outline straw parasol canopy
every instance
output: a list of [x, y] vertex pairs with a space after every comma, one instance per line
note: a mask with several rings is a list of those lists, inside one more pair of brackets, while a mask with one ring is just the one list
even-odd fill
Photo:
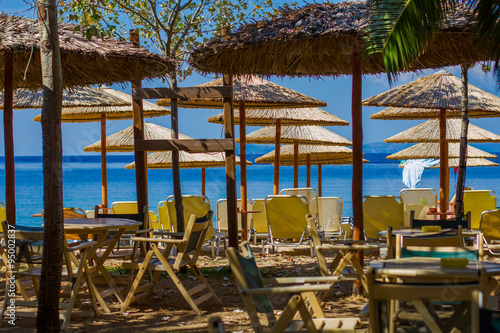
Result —
[[[454, 110], [456, 116], [462, 110], [462, 80], [445, 70], [441, 70], [433, 74], [423, 77], [421, 77], [414, 81], [388, 90], [384, 92], [363, 100], [363, 105], [370, 106], [385, 106], [405, 108], [398, 110], [404, 112], [400, 118], [407, 118], [415, 113], [422, 117], [422, 109], [431, 109], [432, 111], [427, 114], [430, 119], [439, 109]], [[468, 105], [469, 113], [471, 117], [500, 116], [500, 98], [469, 84], [468, 93], [469, 98]]]
[[[386, 143], [413, 143], [436, 142], [440, 142], [440, 136], [439, 119], [432, 119], [424, 123], [404, 131], [384, 140]], [[469, 123], [468, 132], [468, 142], [484, 143], [489, 142], [500, 142], [500, 136], [482, 128]], [[450, 142], [460, 142], [460, 135], [462, 122], [461, 119], [446, 119], [446, 139]]]
[[[436, 109], [413, 108], [397, 107], [389, 107], [370, 116], [371, 119], [388, 120], [411, 120], [430, 119], [439, 117], [440, 110]], [[488, 113], [477, 111], [473, 111], [469, 113], [469, 118], [480, 118], [495, 117], [498, 116], [494, 113]], [[446, 110], [446, 118], [461, 118], [461, 110]]]
[[[106, 137], [106, 150], [110, 152], [134, 152], [134, 126], [130, 126], [116, 133]], [[145, 140], [163, 140], [171, 137], [171, 130], [169, 129], [153, 123], [144, 122], [144, 134]], [[101, 152], [101, 142], [100, 140], [82, 149], [86, 152]], [[192, 139], [185, 135], [179, 134], [179, 139]]]
[[[200, 168], [223, 167], [225, 166], [225, 153], [190, 153], [183, 151], [179, 151], [180, 168]], [[147, 165], [148, 169], [167, 169], [172, 167], [172, 155], [170, 151], [165, 151], [163, 152], [155, 152], [148, 154]], [[125, 166], [126, 169], [135, 169], [135, 161]], [[236, 156], [236, 161], [239, 165], [240, 161], [238, 156]], [[247, 161], [247, 165], [251, 165], [251, 162]]]
[[[307, 155], [311, 155], [311, 161], [318, 160], [330, 160], [352, 158], [352, 152], [351, 148], [340, 146], [312, 145], [299, 145], [299, 163], [305, 163]], [[293, 145], [282, 145], [280, 152], [280, 162], [289, 163], [293, 163], [294, 159], [294, 149]], [[274, 163], [274, 159], [275, 151], [272, 151], [254, 160], [257, 163]]]
[[[221, 73], [305, 76], [334, 75], [352, 74], [352, 54], [358, 38], [366, 34], [366, 30], [370, 16], [370, 9], [366, 2], [352, 1], [348, 2], [311, 4], [296, 9], [280, 8], [280, 16], [245, 24], [229, 35], [214, 39], [196, 49], [191, 53], [190, 62], [194, 67], [203, 72], [216, 72]], [[471, 32], [470, 13], [461, 10], [448, 19], [418, 60], [410, 65], [410, 69], [434, 68], [489, 59], [487, 52], [475, 45], [475, 36]], [[385, 72], [382, 56], [378, 55], [369, 58], [361, 59], [362, 74], [372, 74]]]
[[[174, 63], [166, 57], [153, 53], [142, 47], [135, 47], [131, 43], [118, 41], [108, 37], [99, 38], [93, 37], [89, 40], [80, 32], [75, 32], [75, 25], [59, 23], [58, 31], [62, 62], [63, 81], [64, 87], [82, 86], [115, 82], [128, 82], [145, 78], [164, 77], [166, 73], [174, 68]], [[0, 54], [14, 53], [13, 78], [14, 86], [36, 90], [42, 86], [41, 68], [39, 55], [40, 47], [40, 34], [37, 20], [3, 14], [0, 14]], [[0, 68], [4, 68], [5, 64], [4, 56], [0, 59]], [[3, 80], [0, 84], [0, 89], [5, 89]], [[27, 72], [26, 79], [23, 79], [26, 68]], [[31, 57], [32, 47], [34, 52]]]
[[[420, 143], [407, 148], [402, 150], [396, 153], [390, 155], [385, 158], [389, 159], [401, 160], [412, 159], [421, 159], [440, 158], [440, 150], [439, 143]], [[497, 156], [468, 145], [467, 148], [467, 157], [472, 158], [497, 158]], [[450, 143], [448, 146], [448, 158], [459, 158], [459, 153], [460, 143]]]
[[[324, 110], [317, 108], [290, 108], [268, 109], [255, 109], [254, 108], [246, 110], [245, 119], [246, 125], [257, 126], [263, 126], [274, 125], [277, 119], [280, 119], [282, 125], [311, 125], [334, 126], [346, 126], [350, 123]], [[219, 114], [209, 118], [208, 122], [212, 123], [223, 124], [223, 114]], [[240, 124], [239, 110], [234, 109], [234, 124]]]
[[[489, 160], [482, 158], [467, 158], [467, 166], [470, 167], [493, 167], [498, 166], [498, 164]], [[449, 158], [448, 162], [448, 166], [451, 168], [458, 168], [459, 166], [459, 159], [457, 158]], [[440, 164], [436, 164], [428, 168], [431, 169], [435, 169], [440, 168]], [[403, 163], [402, 162], [399, 166], [401, 168], [405, 167]]]
[[[243, 77], [233, 77], [233, 101], [236, 105], [241, 101], [245, 102], [245, 108], [257, 108], [261, 109], [268, 108], [284, 108], [307, 107], [323, 107], [327, 105], [326, 102], [319, 100], [274, 83], [259, 77], [250, 75]], [[221, 108], [221, 99], [192, 98], [186, 101], [179, 101], [177, 105], [187, 108]], [[196, 86], [197, 87], [223, 87], [223, 79], [219, 78], [212, 81]], [[170, 106], [170, 99], [162, 99], [157, 101], [157, 105]]]
[[[283, 126], [281, 129], [281, 143], [286, 144], [292, 144], [297, 141], [300, 144], [320, 144], [325, 145], [348, 146], [352, 145], [351, 141], [321, 126]], [[260, 144], [268, 144], [276, 142], [275, 128], [271, 126], [267, 126], [247, 135], [246, 139], [247, 143]], [[239, 138], [235, 140], [239, 143]]]
[[[62, 99], [62, 103], [63, 107], [78, 107], [88, 105], [97, 105], [101, 107], [115, 107], [130, 106], [132, 103], [118, 96], [113, 95], [96, 88], [88, 87], [78, 87], [76, 88], [68, 88], [63, 90]], [[37, 109], [42, 107], [43, 101], [43, 94], [42, 90], [38, 90], [34, 91], [29, 89], [19, 88], [14, 91], [13, 108], [16, 109]], [[4, 109], [4, 95], [2, 91], [0, 94], [0, 108]], [[39, 116], [34, 120], [41, 121], [41, 116]]]
[[[102, 87], [97, 90], [119, 100], [127, 102], [117, 106], [113, 105], [105, 106], [101, 106], [90, 99], [85, 104], [83, 103], [78, 106], [69, 107], [63, 104], [61, 119], [62, 122], [78, 123], [100, 121], [103, 113], [106, 113], [106, 120], [116, 120], [129, 119], [133, 118], [132, 106], [132, 97], [130, 94], [107, 87]], [[170, 114], [170, 110], [145, 100], [143, 102], [143, 117], [156, 117]], [[35, 121], [41, 121], [41, 115], [39, 115], [34, 118]], [[82, 96], [82, 101], [86, 100]], [[77, 88], [76, 92], [81, 88]]]

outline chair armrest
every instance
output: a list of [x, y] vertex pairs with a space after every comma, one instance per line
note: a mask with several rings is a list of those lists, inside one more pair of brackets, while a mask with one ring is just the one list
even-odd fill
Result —
[[138, 230], [128, 231], [128, 233], [138, 234], [142, 234], [152, 232], [155, 230], [153, 229], [141, 229], [143, 230]]
[[155, 238], [137, 237], [132, 237], [131, 240], [134, 241], [156, 243], [161, 243], [180, 244], [187, 242], [181, 239], [165, 239]]
[[96, 245], [98, 243], [95, 241], [84, 241], [76, 243], [75, 244], [75, 245], [70, 244], [66, 250], [69, 252], [80, 250]]
[[268, 283], [288, 284], [297, 283], [301, 284], [308, 283], [334, 283], [334, 282], [350, 280], [350, 279], [343, 276], [306, 276], [302, 277], [290, 277], [270, 278], [266, 278], [262, 281], [267, 284]]
[[241, 289], [240, 292], [242, 294], [252, 295], [267, 294], [278, 294], [282, 293], [287, 294], [298, 294], [304, 292], [324, 291], [328, 291], [334, 286], [330, 284], [310, 285], [305, 285], [295, 286], [279, 287], [263, 288], [245, 289]]

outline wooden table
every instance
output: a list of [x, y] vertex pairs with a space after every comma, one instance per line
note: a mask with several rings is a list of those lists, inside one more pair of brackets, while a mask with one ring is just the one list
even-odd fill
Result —
[[[115, 247], [123, 233], [128, 229], [135, 227], [141, 226], [143, 222], [128, 219], [118, 218], [82, 218], [80, 219], [72, 219], [64, 220], [64, 229], [66, 234], [78, 234], [82, 240], [88, 238], [88, 235], [93, 235], [96, 243], [89, 251], [88, 259], [88, 266], [93, 280], [100, 272], [109, 286], [109, 289], [101, 292], [96, 296], [97, 300], [103, 308], [104, 312], [109, 313], [110, 311], [103, 298], [114, 293], [122, 304], [125, 298], [105, 268], [104, 263]], [[116, 231], [111, 239], [106, 240], [106, 248], [102, 254], [97, 255], [97, 251], [102, 245], [110, 231]]]

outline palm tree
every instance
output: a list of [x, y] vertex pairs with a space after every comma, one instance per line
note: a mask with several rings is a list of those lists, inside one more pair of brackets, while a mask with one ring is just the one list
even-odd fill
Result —
[[[372, 17], [365, 39], [365, 55], [369, 56], [378, 53], [382, 53], [389, 82], [396, 78], [398, 73], [408, 67], [424, 51], [427, 44], [448, 16], [458, 9], [471, 11], [473, 13], [472, 20], [474, 29], [478, 37], [478, 43], [483, 43], [489, 47], [490, 59], [495, 61], [494, 70], [497, 77], [498, 86], [500, 89], [500, 0], [372, 0]], [[463, 214], [463, 191], [465, 180], [468, 119], [467, 80], [467, 70], [470, 64], [462, 64], [462, 77], [464, 84], [464, 96], [462, 106], [462, 128], [459, 169], [457, 180], [456, 207], [457, 214]]]

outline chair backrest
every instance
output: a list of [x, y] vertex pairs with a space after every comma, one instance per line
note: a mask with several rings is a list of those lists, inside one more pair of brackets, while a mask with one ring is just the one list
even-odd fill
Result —
[[482, 212], [490, 210], [495, 210], [497, 207], [496, 195], [495, 192], [487, 190], [465, 190], [464, 193], [464, 212], [471, 212], [471, 229], [478, 229], [481, 216]]
[[439, 226], [444, 229], [458, 229], [460, 226], [463, 229], [471, 230], [470, 224], [471, 222], [471, 212], [467, 212], [467, 214], [463, 216], [457, 216], [453, 219], [429, 220], [420, 220], [414, 218], [415, 212], [411, 210], [410, 215], [410, 228], [420, 228], [424, 226], [434, 225]]
[[[229, 247], [226, 251], [230, 266], [237, 284], [239, 290], [246, 290], [258, 288], [264, 288], [264, 284], [261, 276], [256, 264], [254, 256], [251, 253], [247, 242], [242, 242], [240, 246], [242, 250], [241, 255], [236, 248]], [[258, 295], [253, 295], [249, 300], [254, 302], [244, 302], [245, 307], [250, 316], [251, 322], [256, 332], [261, 332], [262, 330], [257, 316], [253, 316], [258, 312], [261, 313], [265, 313], [270, 321], [274, 321], [275, 319], [273, 309], [268, 294], [262, 294]]]
[[[137, 201], [121, 201], [119, 202], [113, 202], [111, 205], [112, 214], [138, 214], [137, 205]], [[158, 222], [158, 217], [157, 213], [153, 211], [149, 211], [148, 224], [152, 229], [159, 229]]]
[[[211, 209], [209, 200], [206, 196], [200, 195], [182, 195], [182, 202], [184, 210], [184, 226], [186, 227], [191, 215], [194, 214], [197, 218], [205, 216]], [[176, 216], [174, 196], [173, 194], [166, 199], [167, 207], [168, 217], [174, 232], [176, 227]]]
[[482, 212], [480, 221], [479, 228], [484, 237], [488, 242], [492, 240], [500, 240], [500, 209], [493, 210]]
[[95, 218], [123, 218], [143, 222], [143, 224], [137, 228], [131, 228], [134, 229], [148, 229], [151, 227], [149, 221], [149, 219], [148, 206], [144, 206], [143, 212], [139, 213], [137, 213], [137, 209], [136, 207], [135, 213], [116, 213], [108, 214], [100, 212], [98, 206], [95, 207], [95, 212], [94, 214]]
[[273, 239], [302, 239], [306, 232], [307, 226], [307, 222], [304, 217], [310, 212], [307, 198], [299, 195], [271, 195], [265, 198], [265, 213], [270, 234]]
[[306, 197], [309, 204], [309, 213], [318, 221], [319, 207], [317, 190], [313, 188], [289, 188], [287, 189], [282, 189], [279, 194], [282, 195], [300, 195]]
[[0, 221], [6, 220], [6, 208], [4, 204], [0, 202]]
[[168, 214], [167, 202], [165, 201], [160, 201], [158, 205], [158, 223], [159, 229], [173, 231], [172, 227], [170, 224], [170, 222]]
[[[419, 302], [414, 304], [418, 314], [424, 316], [423, 322], [430, 325], [428, 329], [431, 331], [440, 329], [442, 324], [435, 321], [440, 319], [421, 303], [424, 302], [436, 302], [440, 304], [452, 302], [470, 302], [470, 309], [467, 315], [472, 317], [475, 313], [474, 309], [478, 305], [472, 301], [474, 292], [485, 290], [486, 286], [486, 273], [482, 270], [457, 272], [453, 278], [446, 278], [441, 281], [436, 279], [436, 275], [433, 271], [427, 272], [423, 271], [415, 275], [415, 270], [409, 269], [398, 270], [398, 277], [404, 280], [411, 279], [412, 283], [403, 283], [381, 278], [391, 274], [389, 269], [384, 268], [376, 269], [369, 267], [366, 275], [368, 288], [369, 304], [369, 333], [388, 332], [388, 327], [393, 327], [400, 322], [397, 313], [392, 313], [394, 307], [388, 305], [394, 301], [400, 301]], [[467, 323], [475, 322], [475, 318], [468, 318]], [[394, 331], [399, 331], [397, 326]]]
[[403, 215], [403, 206], [401, 202], [401, 198], [397, 196], [366, 196], [363, 203], [364, 225], [366, 238], [378, 238], [377, 233], [381, 231], [386, 230], [389, 225], [395, 230], [400, 229], [402, 225]]
[[[341, 228], [343, 207], [343, 199], [339, 197], [317, 197], [318, 205], [318, 224], [323, 227], [323, 230], [327, 232], [332, 231], [338, 232]], [[314, 197], [313, 199], [315, 202], [316, 200]]]
[[[228, 231], [227, 212], [227, 199], [218, 199], [216, 206], [217, 228], [220, 231]], [[241, 215], [239, 212], [237, 215], [238, 230], [242, 229], [241, 219]], [[247, 209], [251, 211], [252, 202], [247, 200]], [[237, 208], [241, 210], [241, 199], [237, 199]]]
[[256, 233], [264, 234], [262, 233], [268, 233], [268, 229], [266, 216], [265, 211], [265, 199], [253, 199], [253, 210], [258, 211], [260, 211], [260, 213], [256, 213], [252, 214], [252, 227]]
[[[410, 211], [415, 211], [415, 216], [419, 219], [423, 209], [425, 209], [437, 207], [437, 190], [430, 188], [421, 188], [419, 189], [402, 189], [399, 195], [401, 199], [403, 206], [403, 228], [409, 228], [410, 218]], [[425, 219], [434, 220], [435, 216], [428, 215], [430, 216], [425, 215]]]

